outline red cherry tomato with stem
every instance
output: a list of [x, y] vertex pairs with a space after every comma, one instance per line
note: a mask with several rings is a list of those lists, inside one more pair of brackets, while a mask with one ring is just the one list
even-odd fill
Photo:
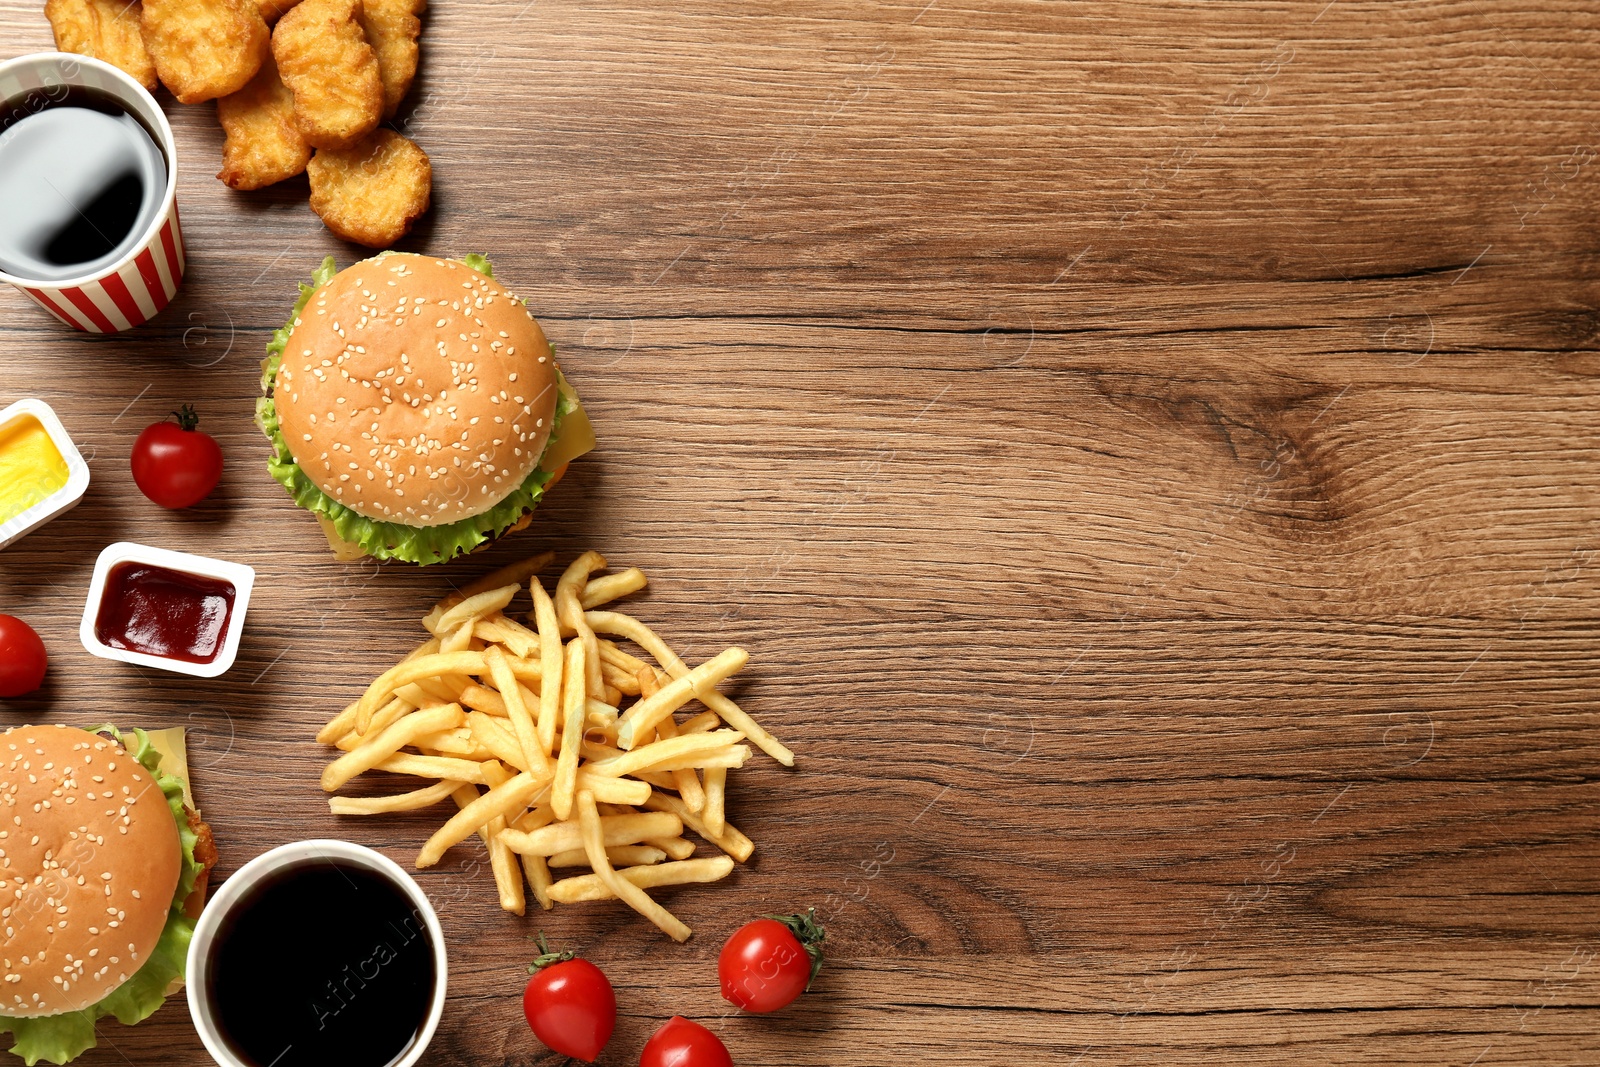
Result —
[[733, 1061], [725, 1046], [719, 1038], [704, 1027], [681, 1016], [674, 1016], [651, 1037], [641, 1052], [640, 1067], [733, 1067]]
[[614, 1029], [616, 1018], [616, 1001], [613, 986], [597, 966], [568, 952], [551, 953], [541, 934], [539, 942], [542, 953], [529, 968], [532, 977], [526, 987], [523, 999], [525, 1016], [536, 1037], [556, 1053], [592, 1063], [604, 1048]]
[[173, 414], [176, 422], [163, 421], [150, 425], [137, 438], [131, 453], [131, 471], [137, 486], [152, 501], [165, 508], [180, 509], [195, 505], [215, 488], [223, 472], [223, 455], [217, 443], [210, 435], [196, 429], [199, 418], [192, 407], [187, 405]]
[[37, 633], [28, 624], [13, 616], [0, 614], [0, 698], [18, 697], [33, 692], [41, 685], [47, 669], [48, 658], [44, 644]]
[[738, 1007], [756, 1013], [774, 1012], [787, 1006], [804, 993], [822, 966], [825, 931], [815, 920], [815, 908], [804, 914], [766, 917], [752, 921], [739, 929], [728, 939], [719, 956], [718, 969], [723, 998]]

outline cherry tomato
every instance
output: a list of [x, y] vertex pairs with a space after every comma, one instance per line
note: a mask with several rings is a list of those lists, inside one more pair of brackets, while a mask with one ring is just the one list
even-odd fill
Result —
[[733, 1067], [733, 1061], [725, 1046], [719, 1038], [701, 1025], [680, 1016], [674, 1016], [651, 1037], [641, 1052], [640, 1067]]
[[47, 656], [45, 647], [39, 636], [28, 624], [13, 616], [0, 614], [0, 698], [18, 697], [34, 691], [41, 685], [47, 668]]
[[718, 969], [723, 998], [742, 1009], [758, 1013], [773, 1012], [785, 1007], [806, 991], [822, 964], [825, 930], [815, 921], [814, 909], [802, 915], [770, 916], [752, 921], [738, 930], [728, 939], [719, 956]]
[[132, 475], [139, 489], [153, 502], [170, 509], [186, 508], [200, 501], [214, 489], [220, 479], [224, 464], [221, 449], [211, 436], [196, 429], [198, 418], [192, 407], [186, 406], [174, 414], [177, 422], [162, 421], [147, 427], [136, 440], [131, 455]]
[[541, 949], [546, 949], [529, 969], [533, 975], [526, 987], [523, 999], [525, 1016], [536, 1037], [556, 1053], [593, 1063], [609, 1040], [616, 1022], [616, 1001], [613, 989], [607, 978], [593, 963], [576, 957], [570, 952], [550, 953], [540, 938]]

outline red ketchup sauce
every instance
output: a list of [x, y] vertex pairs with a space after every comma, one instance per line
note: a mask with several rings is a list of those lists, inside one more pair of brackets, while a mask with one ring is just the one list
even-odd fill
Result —
[[222, 649], [236, 592], [231, 582], [137, 562], [115, 564], [108, 575], [96, 620], [96, 635], [102, 643], [114, 648], [195, 663], [211, 663]]

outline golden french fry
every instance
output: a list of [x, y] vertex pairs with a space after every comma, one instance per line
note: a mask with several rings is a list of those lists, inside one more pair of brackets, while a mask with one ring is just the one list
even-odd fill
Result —
[[465, 721], [462, 710], [457, 704], [414, 712], [400, 719], [361, 744], [358, 748], [341, 756], [325, 768], [321, 779], [324, 790], [333, 793], [357, 775], [373, 768], [420, 736], [460, 725]]
[[543, 857], [533, 856], [519, 856], [523, 869], [537, 901], [543, 910], [551, 910], [555, 903], [549, 895], [549, 889], [553, 881], [550, 871]]
[[589, 698], [585, 703], [585, 714], [586, 732], [596, 730], [605, 735], [608, 740], [614, 739], [619, 713], [617, 707]]
[[608, 686], [625, 695], [640, 695], [639, 683], [637, 678], [625, 672], [620, 668], [604, 660], [603, 651], [601, 665], [603, 682]]
[[358, 717], [359, 702], [352, 702], [317, 732], [316, 741], [321, 744], [332, 745], [355, 729]]
[[541, 745], [548, 752], [552, 751], [561, 708], [561, 681], [563, 666], [563, 649], [558, 618], [552, 601], [537, 581], [530, 586], [535, 607], [535, 619], [540, 642], [540, 658], [542, 679], [537, 727]]
[[445, 636], [441, 638], [440, 647], [441, 653], [446, 653], [470, 650], [473, 638], [474, 625], [472, 620], [468, 619], [453, 630], [447, 631]]
[[553, 811], [549, 804], [545, 801], [513, 821], [512, 827], [522, 832], [528, 833], [551, 824], [555, 819]]
[[464, 784], [457, 781], [443, 780], [430, 786], [402, 794], [368, 798], [329, 797], [329, 805], [331, 813], [342, 815], [367, 815], [423, 809], [434, 805], [451, 796], [457, 788]]
[[[484, 829], [498, 888], [501, 890], [502, 909], [524, 915], [525, 903], [521, 869], [517, 857], [497, 837], [507, 829], [510, 820], [502, 815], [492, 819]], [[513, 776], [497, 762], [490, 761], [485, 764], [486, 783], [492, 788], [501, 786]]]
[[509, 718], [509, 712], [504, 700], [499, 692], [480, 685], [474, 684], [463, 690], [460, 697], [461, 704], [474, 710], [501, 718]]
[[[495, 880], [502, 909], [521, 915], [525, 909], [522, 884], [515, 857], [507, 850], [497, 845], [497, 834], [504, 829], [504, 819], [497, 819], [477, 830], [478, 835], [485, 845], [490, 857], [491, 871]], [[464, 810], [475, 804], [481, 795], [472, 786], [463, 786], [452, 794], [457, 806]], [[485, 764], [486, 769], [499, 764]]]
[[727, 768], [713, 767], [704, 771], [704, 796], [705, 802], [702, 815], [708, 830], [715, 835], [722, 835], [726, 830], [725, 809], [725, 793]]
[[675, 940], [681, 943], [691, 936], [692, 931], [666, 909], [652, 899], [642, 888], [617, 874], [606, 855], [602, 822], [593, 794], [583, 790], [578, 794], [577, 801], [583, 846], [588, 856], [591, 868], [613, 894]]
[[[365, 735], [381, 729], [415, 708], [440, 706], [454, 702], [451, 698], [440, 699], [432, 694], [419, 690], [414, 694], [418, 699], [410, 699], [411, 693], [403, 695], [397, 690], [394, 697], [372, 712], [362, 716], [358, 703], [356, 732]], [[402, 686], [401, 689], [411, 690], [413, 686]]]
[[475, 741], [467, 727], [459, 727], [452, 730], [440, 732], [416, 738], [412, 743], [414, 747], [424, 750], [424, 754], [456, 757], [480, 760], [494, 758], [493, 753]]
[[[661, 849], [648, 845], [626, 845], [606, 848], [607, 857], [615, 867], [628, 867], [650, 865], [666, 861], [668, 854]], [[582, 848], [556, 853], [546, 860], [548, 868], [589, 866], [587, 854]]]
[[460, 702], [452, 699], [441, 699], [435, 692], [431, 692], [414, 682], [396, 688], [393, 699], [402, 700], [415, 707], [430, 707], [443, 703]]
[[705, 711], [679, 724], [677, 728], [680, 735], [685, 734], [705, 732], [719, 728], [722, 724], [718, 715], [712, 711]]
[[693, 698], [703, 698], [720, 682], [744, 667], [749, 659], [748, 653], [737, 647], [731, 647], [705, 663], [674, 679], [652, 696], [643, 698], [627, 710], [619, 721], [618, 732], [619, 747], [625, 750], [633, 747], [635, 738], [642, 735], [642, 731], [654, 729], [657, 723]]
[[[372, 738], [402, 717], [416, 710], [416, 706], [407, 701], [398, 698], [391, 701], [372, 716], [367, 733], [361, 733], [352, 731], [336, 741], [334, 746], [345, 752], [353, 751], [365, 741]], [[429, 708], [434, 708], [448, 706], [448, 702], [430, 701]]]
[[[753, 751], [743, 744], [702, 752], [695, 752], [678, 756], [667, 756], [650, 765], [649, 770], [656, 773], [672, 773], [685, 768], [700, 770], [717, 769], [736, 769], [743, 766]], [[688, 735], [694, 737], [707, 735]]]
[[[530, 635], [526, 629], [502, 616], [491, 619], [479, 618], [474, 625], [474, 636], [481, 641], [503, 644], [517, 657], [530, 657], [538, 651], [537, 635]], [[537, 661], [534, 661], [534, 679], [538, 678]], [[523, 670], [528, 670], [525, 663]]]
[[542, 692], [542, 684], [544, 673], [542, 662], [542, 649], [536, 647], [535, 651], [541, 653], [541, 657], [508, 655], [508, 660], [513, 668], [513, 673], [521, 682], [528, 683], [531, 689], [536, 695]]
[[[586, 551], [569, 564], [558, 579], [553, 599], [562, 628], [562, 639], [567, 640], [582, 633], [572, 612], [582, 613], [581, 595], [587, 584], [589, 574], [597, 570], [604, 570], [607, 565], [605, 558], [598, 552]], [[570, 604], [564, 602], [568, 597], [572, 598]]]
[[684, 825], [740, 862], [747, 862], [754, 851], [753, 842], [732, 825], [725, 823], [721, 834], [713, 834], [699, 814], [689, 811], [679, 798], [657, 792], [643, 806], [655, 812], [670, 813], [678, 816]]
[[[642, 889], [681, 884], [714, 882], [727, 877], [735, 867], [734, 861], [725, 856], [688, 860], [649, 866], [637, 866], [615, 871], [618, 875]], [[614, 895], [599, 874], [588, 874], [562, 879], [549, 887], [549, 894], [553, 900], [563, 903], [574, 903], [615, 899]]]
[[646, 668], [648, 664], [626, 652], [609, 639], [597, 639], [601, 652], [603, 663], [607, 663], [630, 675], [636, 675], [640, 669]]
[[494, 625], [505, 635], [502, 643], [507, 644], [516, 656], [528, 660], [520, 669], [533, 671], [535, 680], [541, 676], [541, 664], [537, 658], [540, 650], [539, 635], [508, 616], [502, 615], [493, 618]]
[[[592, 763], [619, 758], [626, 754], [622, 751], [594, 740], [586, 736], [580, 748], [580, 755], [583, 760]], [[646, 782], [657, 789], [676, 790], [676, 780], [669, 774], [659, 774], [652, 772], [641, 772], [630, 776]]]
[[503, 819], [510, 813], [521, 810], [548, 781], [527, 771], [505, 780], [479, 796], [459, 811], [428, 839], [416, 859], [418, 869], [435, 865], [448, 849], [499, 818]]
[[[548, 566], [555, 556], [553, 552], [547, 551], [507, 565], [478, 579], [462, 588], [459, 595], [464, 598], [512, 584], [520, 585], [531, 581], [533, 576]], [[454, 604], [444, 604], [446, 609]]]
[[[684, 822], [670, 810], [603, 816], [604, 846], [637, 844], [647, 839], [669, 838], [681, 835]], [[519, 853], [548, 856], [560, 852], [583, 847], [580, 826], [576, 820], [552, 822], [531, 831], [507, 830], [502, 837], [508, 847]]]
[[[692, 811], [701, 811], [705, 802], [705, 795], [698, 776], [691, 767], [672, 771], [680, 796]], [[661, 686], [661, 680], [653, 668], [642, 664], [637, 673], [636, 679], [642, 696], [654, 696]], [[679, 735], [674, 715], [669, 714], [657, 724], [657, 735], [663, 739], [671, 739]]]
[[669, 838], [654, 838], [646, 840], [645, 845], [658, 849], [675, 861], [689, 858], [694, 853], [696, 845], [682, 836]]
[[492, 679], [499, 690], [524, 756], [524, 763], [530, 770], [541, 773], [550, 772], [548, 753], [539, 745], [535, 723], [524, 702], [522, 695], [524, 691], [515, 678], [503, 652], [499, 646], [491, 646], [485, 653], [485, 661]]
[[427, 655], [435, 654], [438, 650], [438, 638], [431, 638], [418, 646], [404, 657], [401, 662], [409, 662]]
[[390, 698], [396, 688], [405, 684], [446, 674], [484, 674], [486, 669], [483, 652], [459, 651], [448, 653], [437, 653], [402, 662], [387, 671], [372, 683], [360, 699], [360, 714], [368, 717]]
[[634, 774], [639, 771], [659, 770], [663, 764], [684, 758], [700, 756], [737, 746], [743, 735], [731, 730], [719, 730], [706, 733], [685, 735], [639, 747], [616, 758], [589, 764], [586, 769], [597, 776], [616, 777]]
[[588, 580], [583, 588], [580, 599], [581, 607], [587, 611], [646, 587], [647, 579], [644, 573], [635, 567], [614, 574]]
[[552, 805], [557, 817], [564, 820], [571, 816], [586, 709], [586, 647], [581, 637], [576, 637], [567, 646], [562, 689], [564, 724], [555, 778], [552, 788]]
[[580, 598], [588, 576], [594, 570], [604, 569], [607, 565], [603, 556], [596, 552], [590, 551], [584, 553], [569, 566], [558, 581], [554, 601], [562, 626], [584, 641], [586, 648], [586, 684], [589, 697], [604, 698], [604, 683], [601, 670], [597, 637], [585, 620]]
[[424, 756], [401, 753], [384, 760], [373, 769], [425, 778], [452, 779], [471, 784], [484, 784], [483, 762], [447, 757]]
[[512, 600], [521, 588], [520, 584], [512, 583], [468, 597], [448, 609], [434, 621], [431, 631], [436, 635], [455, 630], [463, 624], [502, 611]]
[[[690, 672], [687, 665], [648, 627], [634, 617], [614, 612], [586, 612], [585, 619], [596, 633], [605, 633], [624, 637], [648, 651], [675, 680]], [[741, 731], [759, 748], [786, 766], [794, 766], [794, 754], [730, 699], [713, 690], [696, 694], [697, 698], [731, 726]]]
[[647, 782], [626, 778], [598, 776], [589, 772], [586, 768], [580, 767], [576, 782], [577, 788], [589, 790], [602, 802], [637, 806], [643, 804], [651, 794], [651, 787]]
[[514, 766], [520, 771], [530, 770], [523, 762], [525, 758], [521, 746], [508, 722], [480, 711], [475, 711], [466, 717], [474, 739], [493, 754], [495, 758]]
[[[548, 892], [553, 880], [545, 857], [534, 855], [520, 855], [520, 859], [535, 897], [543, 910], [551, 910], [554, 904]], [[536, 829], [554, 816], [546, 804], [531, 812], [516, 821], [516, 828], [524, 831]]]

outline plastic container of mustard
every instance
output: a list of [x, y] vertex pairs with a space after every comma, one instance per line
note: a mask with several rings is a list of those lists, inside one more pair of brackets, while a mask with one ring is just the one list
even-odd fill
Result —
[[89, 468], [51, 407], [45, 401], [30, 398], [17, 401], [0, 411], [0, 550], [32, 531], [76, 506], [85, 494], [90, 481]]

